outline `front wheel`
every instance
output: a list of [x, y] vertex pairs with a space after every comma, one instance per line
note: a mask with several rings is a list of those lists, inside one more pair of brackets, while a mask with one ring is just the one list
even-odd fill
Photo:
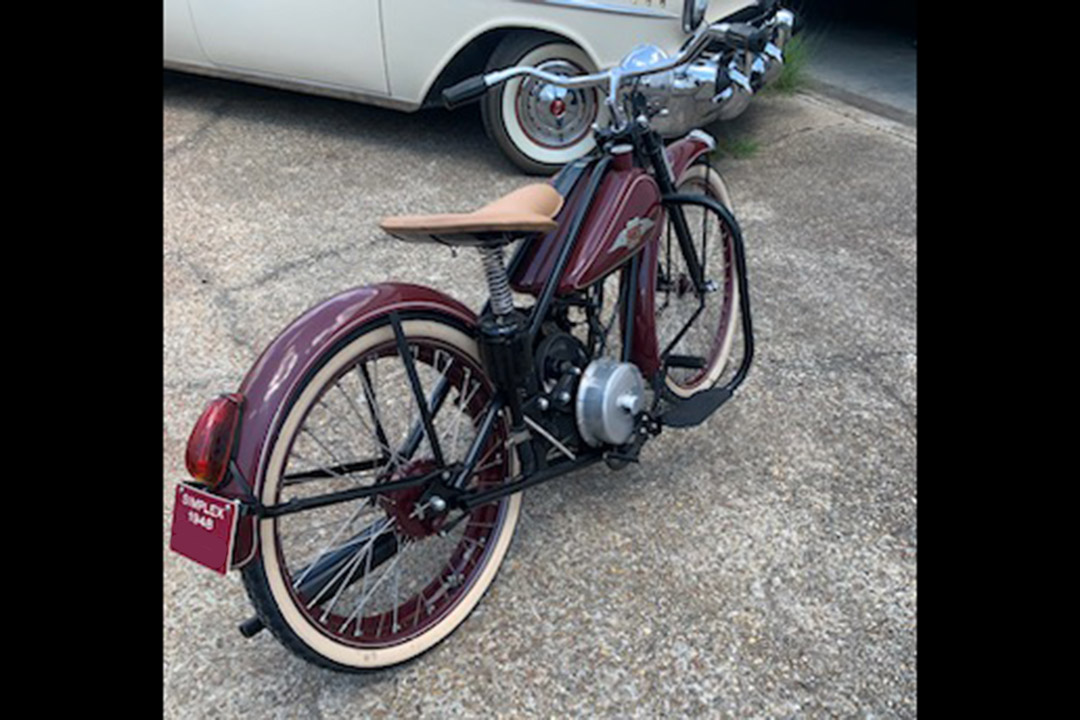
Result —
[[[548, 175], [593, 149], [592, 125], [600, 118], [601, 98], [596, 88], [569, 89], [551, 85], [532, 77], [511, 79], [488, 91], [481, 103], [482, 117], [487, 133], [514, 164], [529, 174]], [[528, 32], [508, 35], [496, 48], [487, 65], [488, 72], [518, 65], [529, 65], [554, 74], [577, 75], [594, 73], [596, 68], [582, 49], [577, 46], [545, 34]]]
[[[477, 508], [453, 527], [421, 497], [426, 487], [421, 485], [259, 521], [259, 557], [243, 569], [243, 582], [261, 620], [285, 646], [303, 658], [331, 669], [355, 672], [383, 668], [412, 659], [439, 643], [466, 619], [491, 584], [509, 546], [520, 512], [520, 493]], [[259, 500], [266, 505], [435, 473], [437, 454], [420, 421], [419, 406], [391, 324], [364, 327], [352, 339], [328, 352], [282, 412], [284, 420], [270, 438]], [[432, 420], [438, 447], [446, 466], [461, 462], [474, 439], [479, 422], [496, 393], [483, 370], [475, 341], [460, 328], [435, 314], [403, 318], [401, 325]], [[504, 483], [513, 475], [505, 424], [498, 422], [465, 489], [488, 488]]]
[[[656, 295], [656, 330], [660, 351], [695, 359], [696, 367], [670, 367], [666, 379], [667, 389], [677, 396], [685, 398], [712, 387], [718, 382], [729, 362], [739, 314], [739, 296], [732, 230], [719, 215], [700, 206], [682, 205], [689, 231], [704, 272], [706, 291], [700, 295], [695, 289], [670, 217], [659, 255]], [[719, 173], [704, 161], [691, 166], [678, 181], [677, 192], [681, 194], [703, 194], [716, 200], [730, 210], [732, 206], [728, 192]]]

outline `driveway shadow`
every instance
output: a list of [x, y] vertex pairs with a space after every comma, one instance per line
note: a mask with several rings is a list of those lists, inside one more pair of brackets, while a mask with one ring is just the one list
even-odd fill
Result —
[[503, 172], [515, 170], [484, 132], [478, 105], [474, 104], [450, 112], [440, 108], [403, 112], [360, 103], [173, 71], [163, 70], [163, 104], [165, 108], [227, 115], [247, 124], [273, 126], [281, 130], [320, 134], [346, 141], [354, 139], [369, 146], [406, 147], [422, 152], [427, 151], [437, 154], [440, 163], [482, 162], [494, 171]]

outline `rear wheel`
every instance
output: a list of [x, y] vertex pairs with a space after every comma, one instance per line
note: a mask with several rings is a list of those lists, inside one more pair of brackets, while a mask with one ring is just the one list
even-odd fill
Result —
[[[432, 648], [463, 622], [491, 584], [510, 544], [520, 510], [520, 494], [477, 508], [451, 528], [447, 516], [422, 498], [423, 485], [259, 521], [259, 557], [243, 569], [243, 581], [261, 619], [282, 643], [305, 659], [337, 670], [364, 671], [402, 663]], [[332, 351], [295, 395], [270, 446], [259, 499], [265, 505], [429, 474], [437, 467], [433, 446], [423, 429], [419, 409], [390, 325], [366, 329], [346, 344]], [[477, 424], [494, 396], [494, 388], [482, 369], [475, 341], [458, 328], [436, 317], [414, 317], [401, 322], [423, 392], [432, 411], [434, 432], [446, 465], [461, 461], [475, 437]], [[512, 472], [505, 425], [498, 423], [466, 488], [490, 488], [505, 482]]]
[[[532, 77], [512, 79], [490, 90], [480, 104], [486, 131], [513, 163], [529, 174], [551, 174], [567, 163], [580, 157], [593, 148], [592, 126], [598, 119], [602, 103], [596, 88], [570, 89], [554, 86]], [[554, 74], [579, 75], [595, 72], [595, 67], [582, 48], [542, 33], [527, 32], [508, 35], [496, 48], [487, 65], [488, 72], [518, 65], [529, 65]]]
[[[688, 397], [717, 384], [729, 362], [738, 319], [739, 297], [731, 229], [719, 215], [700, 206], [682, 205], [695, 248], [703, 267], [707, 290], [701, 295], [694, 289], [689, 270], [682, 253], [670, 217], [665, 235], [661, 240], [656, 295], [656, 327], [658, 346], [662, 352], [696, 358], [702, 367], [670, 367], [666, 379], [667, 389], [679, 397]], [[720, 174], [707, 163], [693, 164], [680, 179], [677, 186], [678, 193], [701, 194], [714, 198], [731, 210], [730, 198]]]

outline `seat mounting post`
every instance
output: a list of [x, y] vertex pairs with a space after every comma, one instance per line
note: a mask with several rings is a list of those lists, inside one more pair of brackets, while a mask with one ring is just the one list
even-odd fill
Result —
[[482, 261], [490, 296], [492, 312], [497, 316], [504, 316], [513, 311], [513, 298], [505, 265], [502, 245], [478, 247]]
[[522, 405], [523, 398], [534, 392], [533, 359], [528, 320], [513, 304], [513, 298], [503, 256], [503, 245], [478, 246], [491, 299], [479, 322], [479, 349], [485, 367], [498, 389], [510, 416], [512, 436], [519, 440], [515, 445], [523, 474], [535, 472], [536, 462], [528, 437]]

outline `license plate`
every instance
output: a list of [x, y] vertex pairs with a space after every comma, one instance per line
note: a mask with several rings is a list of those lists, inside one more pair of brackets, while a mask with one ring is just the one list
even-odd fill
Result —
[[221, 574], [226, 574], [230, 566], [239, 513], [239, 501], [222, 498], [189, 485], [178, 484], [175, 498], [170, 549]]

